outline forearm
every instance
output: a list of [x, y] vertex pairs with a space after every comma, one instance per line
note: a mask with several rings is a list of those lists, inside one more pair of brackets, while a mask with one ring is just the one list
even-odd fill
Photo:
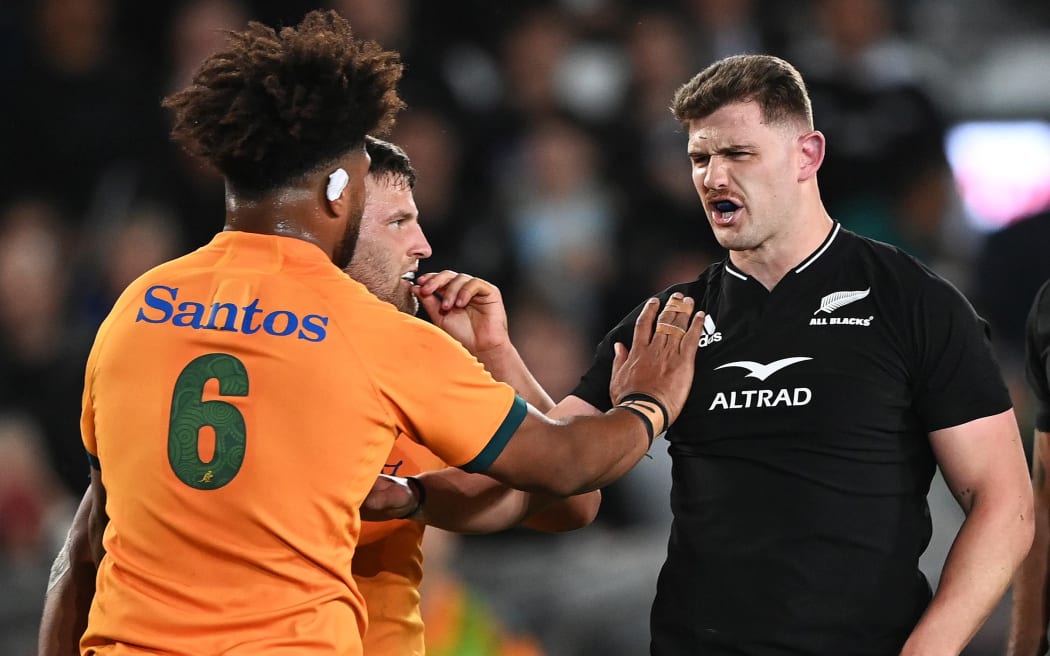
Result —
[[947, 557], [936, 594], [902, 650], [902, 655], [959, 654], [984, 622], [1004, 593], [1014, 572], [1031, 545], [1032, 535], [1030, 512], [1025, 504], [1002, 498], [982, 500], [976, 497]]
[[489, 533], [507, 529], [519, 524], [542, 504], [541, 497], [509, 487], [485, 475], [468, 473], [453, 467], [421, 474], [416, 477], [426, 488], [426, 501], [416, 519], [434, 527], [453, 532], [472, 534]]
[[87, 626], [88, 616], [94, 593], [96, 571], [92, 564], [87, 562], [81, 562], [76, 564], [50, 588], [46, 596], [39, 634], [39, 656], [80, 656], [79, 642]]
[[1035, 539], [1027, 557], [1023, 561], [1013, 579], [1011, 622], [1007, 656], [1041, 656], [1047, 652], [1048, 646], [1046, 636], [1048, 623], [1047, 600], [1048, 587], [1047, 574], [1048, 550], [1050, 546], [1050, 522], [1045, 514], [1048, 510], [1037, 502]]
[[52, 567], [39, 632], [39, 656], [79, 656], [79, 641], [86, 628], [89, 612], [95, 589], [96, 568], [92, 555], [87, 528], [92, 499], [85, 495], [70, 528], [66, 541]]
[[578, 416], [556, 423], [544, 417], [542, 421], [526, 420], [485, 473], [511, 487], [530, 492], [562, 497], [570, 497], [602, 488], [626, 474], [646, 453], [650, 443], [651, 423], [624, 408], [615, 408], [609, 412], [596, 416]]
[[1048, 649], [1046, 634], [1048, 622], [1048, 555], [1050, 551], [1050, 482], [1047, 475], [1048, 471], [1047, 460], [1050, 456], [1046, 441], [1049, 436], [1044, 432], [1036, 430], [1033, 437], [1032, 475], [1035, 533], [1033, 545], [1014, 578], [1011, 620], [1008, 648], [1008, 656], [1042, 656]]
[[566, 498], [545, 496], [541, 498], [541, 502], [532, 504], [533, 508], [522, 522], [522, 526], [533, 530], [545, 532], [564, 532], [578, 529], [593, 522], [599, 509], [601, 501], [601, 493], [598, 489], [586, 493]]
[[524, 399], [534, 407], [544, 413], [549, 412], [555, 405], [551, 398], [534, 377], [525, 364], [516, 348], [509, 342], [502, 347], [479, 352], [475, 355], [495, 379], [508, 384]]

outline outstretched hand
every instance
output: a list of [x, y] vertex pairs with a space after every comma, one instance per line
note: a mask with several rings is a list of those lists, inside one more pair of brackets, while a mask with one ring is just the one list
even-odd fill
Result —
[[704, 313], [699, 311], [693, 316], [694, 300], [677, 292], [671, 295], [658, 317], [659, 300], [651, 297], [637, 318], [630, 352], [622, 343], [615, 343], [610, 388], [611, 399], [616, 405], [628, 394], [640, 393], [652, 396], [663, 404], [668, 414], [667, 426], [674, 422], [684, 405], [693, 381], [696, 354], [703, 329]]
[[461, 273], [447, 270], [435, 273], [427, 273], [417, 278], [418, 286], [413, 287], [413, 291], [435, 325], [442, 329], [466, 347], [468, 351], [480, 359], [482, 354], [510, 346], [507, 318], [501, 294], [498, 288], [485, 280]]

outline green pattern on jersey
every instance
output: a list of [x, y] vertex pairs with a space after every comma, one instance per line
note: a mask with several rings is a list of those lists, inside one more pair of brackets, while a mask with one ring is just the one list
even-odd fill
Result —
[[[168, 446], [169, 462], [175, 475], [186, 484], [199, 490], [213, 490], [223, 487], [231, 481], [242, 466], [246, 444], [246, 430], [243, 415], [235, 406], [225, 401], [215, 400], [203, 401], [204, 387], [210, 379], [218, 379], [220, 396], [247, 396], [249, 387], [248, 377], [243, 363], [231, 354], [213, 353], [194, 358], [181, 372], [174, 386], [169, 427]], [[207, 426], [213, 427], [215, 434], [214, 454], [209, 462], [204, 462], [199, 455], [199, 442], [200, 430]]]

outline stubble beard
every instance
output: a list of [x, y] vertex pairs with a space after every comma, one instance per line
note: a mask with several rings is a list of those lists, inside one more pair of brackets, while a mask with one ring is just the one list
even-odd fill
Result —
[[348, 267], [353, 258], [357, 243], [360, 229], [361, 217], [359, 216], [354, 220], [348, 220], [347, 225], [342, 238], [337, 245], [332, 258], [337, 267], [344, 270]]

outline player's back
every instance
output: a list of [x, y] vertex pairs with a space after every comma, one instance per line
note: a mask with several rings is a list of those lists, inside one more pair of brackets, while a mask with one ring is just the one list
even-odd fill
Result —
[[350, 335], [347, 328], [398, 315], [340, 272], [314, 244], [288, 238], [227, 231], [200, 250], [151, 271], [128, 288], [100, 330], [88, 366], [83, 424], [85, 444], [100, 460], [110, 522], [103, 541], [107, 550], [83, 647], [105, 653], [169, 652], [190, 654], [359, 653], [363, 607], [349, 572], [359, 527], [358, 508], [384, 463], [396, 433], [358, 355], [384, 349], [379, 330]]

